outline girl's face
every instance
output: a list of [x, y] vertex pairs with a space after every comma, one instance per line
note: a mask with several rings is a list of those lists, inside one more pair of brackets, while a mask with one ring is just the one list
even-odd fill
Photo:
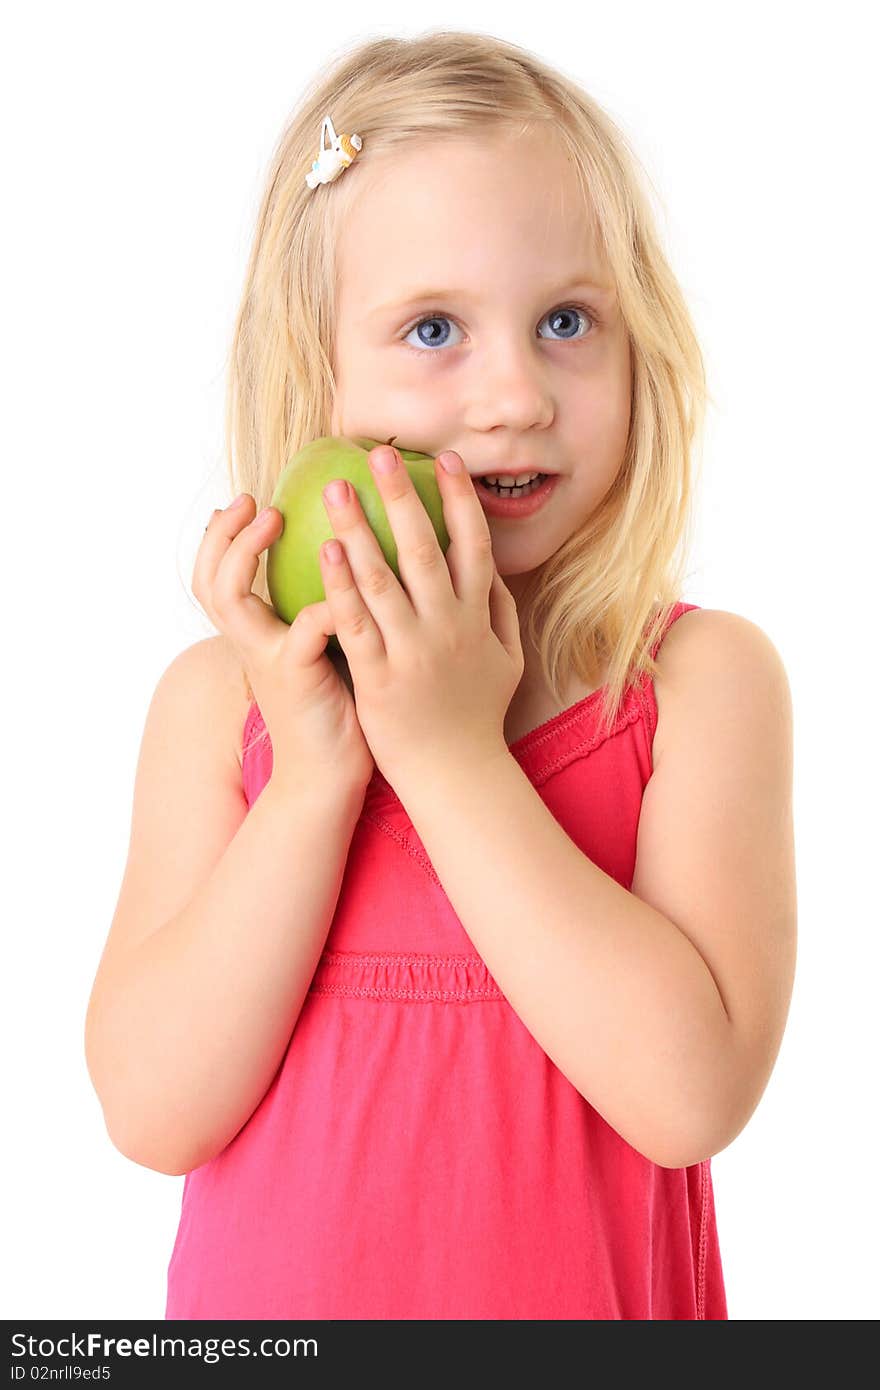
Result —
[[529, 572], [544, 562], [596, 509], [612, 485], [623, 462], [630, 421], [631, 368], [629, 342], [609, 276], [598, 257], [571, 172], [562, 153], [535, 135], [507, 144], [498, 136], [480, 143], [435, 142], [418, 152], [398, 153], [369, 169], [338, 246], [338, 314], [333, 364], [338, 388], [331, 429], [332, 434], [370, 437], [434, 456], [447, 447], [458, 452], [471, 475], [525, 468], [560, 475], [547, 503], [533, 515], [516, 519], [488, 517], [497, 568], [515, 596]]

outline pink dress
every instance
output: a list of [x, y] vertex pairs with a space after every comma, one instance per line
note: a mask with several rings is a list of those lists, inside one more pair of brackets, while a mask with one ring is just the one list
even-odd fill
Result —
[[[709, 1159], [687, 1168], [665, 1169], [642, 1156], [608, 1125], [548, 1057], [504, 998], [454, 912], [402, 804], [377, 769], [353, 835], [336, 912], [308, 994], [277, 1072], [250, 1119], [220, 1154], [185, 1176], [179, 1228], [168, 1269], [166, 1319], [727, 1319]], [[650, 680], [630, 687], [614, 729], [598, 734], [599, 690], [510, 744], [510, 750], [560, 824], [583, 852], [624, 887], [631, 887], [642, 794], [650, 775], [657, 707]], [[272, 771], [269, 738], [249, 747], [265, 726], [254, 702], [244, 725], [243, 785], [252, 806]], [[681, 604], [671, 621], [697, 605]]]

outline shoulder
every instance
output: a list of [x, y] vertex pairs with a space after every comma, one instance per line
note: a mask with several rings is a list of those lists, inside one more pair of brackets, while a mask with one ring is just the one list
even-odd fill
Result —
[[668, 629], [657, 652], [654, 688], [659, 713], [654, 745], [655, 767], [675, 737], [684, 734], [695, 718], [748, 720], [754, 736], [776, 741], [790, 731], [792, 722], [791, 691], [783, 659], [766, 631], [742, 615], [726, 611], [699, 608], [683, 613]]
[[212, 720], [216, 719], [221, 743], [229, 749], [240, 767], [242, 756], [242, 734], [252, 695], [242, 663], [228, 638], [222, 633], [197, 641], [179, 653], [166, 672], [166, 678], [174, 671], [175, 678], [197, 689], [205, 709], [210, 711]]

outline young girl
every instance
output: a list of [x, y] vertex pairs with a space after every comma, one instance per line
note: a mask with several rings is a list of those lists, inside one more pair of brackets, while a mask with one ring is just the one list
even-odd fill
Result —
[[[617, 128], [583, 91], [523, 50], [485, 35], [442, 32], [404, 41], [382, 37], [347, 54], [303, 103], [280, 141], [261, 209], [235, 336], [228, 417], [234, 503], [211, 517], [195, 563], [192, 589], [219, 633], [183, 651], [160, 678], [147, 719], [136, 782], [129, 861], [87, 1015], [87, 1060], [114, 1144], [137, 1163], [185, 1178], [180, 1224], [168, 1271], [168, 1319], [726, 1319], [710, 1162], [747, 1124], [771, 1075], [788, 1012], [795, 958], [791, 711], [786, 673], [772, 642], [746, 618], [681, 601], [681, 542], [692, 518], [692, 453], [706, 397], [701, 355], [683, 297], [659, 246], [633, 158]], [[388, 567], [351, 487], [326, 508], [336, 539], [321, 550], [326, 597], [285, 626], [269, 605], [264, 560], [284, 521], [266, 502], [290, 454], [325, 433], [385, 441], [432, 455], [451, 542], [445, 558], [399, 454], [376, 447], [369, 461], [397, 543], [401, 580]], [[348, 668], [340, 672], [324, 650], [335, 632]]]

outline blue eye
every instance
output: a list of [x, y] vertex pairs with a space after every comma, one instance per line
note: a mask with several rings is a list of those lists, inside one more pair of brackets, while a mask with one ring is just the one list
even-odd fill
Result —
[[[410, 350], [423, 354], [431, 352], [434, 347], [445, 346], [448, 335], [442, 329], [438, 332], [435, 327], [430, 338], [422, 338], [420, 346], [406, 341], [411, 334], [420, 331], [425, 326], [455, 323], [452, 319], [439, 311], [432, 311], [422, 317], [406, 331], [405, 344]], [[578, 305], [570, 305], [552, 310], [546, 317], [556, 323], [555, 331], [566, 331], [566, 320], [571, 321], [574, 315], [575, 332], [551, 341], [580, 341], [587, 336], [587, 332], [577, 335], [577, 317], [588, 319], [592, 325], [598, 321], [594, 311], [586, 306]]]

